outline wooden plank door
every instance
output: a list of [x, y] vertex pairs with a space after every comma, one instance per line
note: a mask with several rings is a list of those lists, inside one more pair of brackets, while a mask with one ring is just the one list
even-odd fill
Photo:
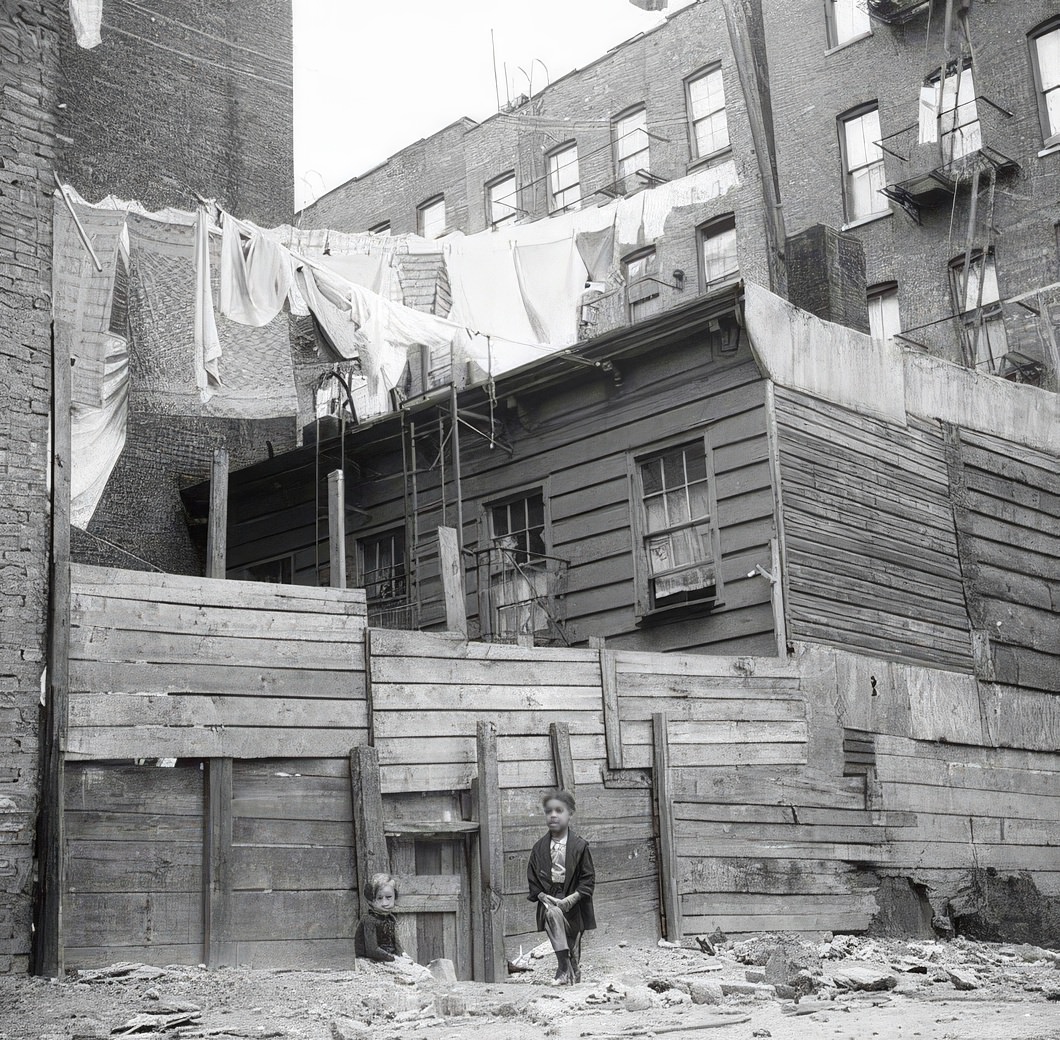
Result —
[[399, 935], [407, 953], [419, 963], [426, 964], [437, 958], [450, 959], [454, 964], [458, 979], [470, 979], [472, 975], [471, 949], [470, 881], [468, 843], [462, 836], [428, 836], [391, 838], [391, 866], [401, 885], [396, 911], [399, 915]]

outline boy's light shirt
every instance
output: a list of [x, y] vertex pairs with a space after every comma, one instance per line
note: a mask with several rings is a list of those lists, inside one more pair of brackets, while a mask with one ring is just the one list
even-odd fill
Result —
[[565, 865], [567, 840], [569, 832], [565, 832], [561, 838], [550, 838], [550, 850], [552, 865], [551, 875], [553, 883], [561, 883], [565, 877]]

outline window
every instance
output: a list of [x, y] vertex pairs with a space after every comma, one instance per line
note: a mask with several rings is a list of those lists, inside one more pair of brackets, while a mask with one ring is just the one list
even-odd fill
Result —
[[982, 144], [981, 130], [977, 113], [975, 89], [972, 70], [969, 66], [958, 71], [954, 70], [941, 81], [935, 80], [937, 110], [939, 114], [940, 139], [943, 162], [950, 162], [979, 150]]
[[621, 180], [632, 177], [641, 169], [649, 169], [649, 140], [646, 128], [646, 110], [643, 106], [638, 109], [617, 118], [612, 125], [614, 158], [617, 178]]
[[240, 580], [279, 584], [294, 584], [294, 557], [290, 554], [245, 565], [241, 567], [229, 569], [226, 577], [231, 580]]
[[365, 589], [368, 612], [369, 624], [385, 627], [398, 627], [396, 623], [408, 606], [408, 589], [405, 553], [405, 528], [395, 528], [388, 531], [358, 540], [360, 575], [360, 584]]
[[1046, 145], [1060, 144], [1060, 19], [1054, 19], [1033, 33], [1031, 39], [1032, 66], [1034, 70], [1044, 140]]
[[446, 228], [446, 217], [444, 195], [439, 195], [420, 204], [418, 208], [418, 232], [423, 238], [433, 239], [439, 237]]
[[495, 638], [513, 638], [520, 634], [530, 634], [548, 627], [549, 576], [546, 557], [544, 496], [539, 488], [521, 496], [487, 506], [489, 532], [489, 632]]
[[736, 232], [734, 215], [730, 214], [714, 220], [700, 227], [697, 231], [699, 251], [701, 290], [704, 291], [735, 279], [739, 273]]
[[967, 270], [967, 279], [965, 283], [965, 258], [962, 254], [952, 260], [950, 266], [951, 287], [955, 308], [963, 322], [963, 344], [966, 362], [971, 366], [990, 372], [995, 372], [1003, 356], [1008, 352], [1007, 339], [993, 254], [977, 252], [972, 254]]
[[638, 611], [642, 616], [679, 607], [712, 605], [720, 591], [713, 482], [710, 473], [710, 462], [705, 440], [699, 439], [635, 459], [634, 484], [639, 507], [636, 520], [638, 547]]
[[829, 48], [834, 48], [866, 34], [872, 30], [865, 0], [825, 0], [826, 16]]
[[840, 119], [840, 139], [844, 173], [845, 210], [847, 222], [852, 222], [874, 214], [888, 212], [890, 207], [880, 191], [886, 184], [883, 152], [879, 144], [881, 136], [878, 108], [872, 105]]
[[488, 219], [491, 226], [496, 227], [515, 218], [517, 214], [516, 198], [517, 194], [515, 172], [510, 172], [487, 183], [487, 201]]
[[628, 315], [630, 322], [640, 321], [662, 310], [659, 296], [658, 261], [656, 250], [652, 248], [633, 255], [624, 260], [627, 289]]
[[368, 234], [384, 237], [391, 235], [391, 222], [387, 220], [376, 224], [368, 229]]
[[896, 334], [901, 331], [897, 283], [891, 282], [868, 287], [868, 311], [870, 334], [873, 340], [885, 344], [890, 344]]
[[573, 141], [548, 155], [549, 201], [549, 209], [553, 212], [576, 207], [581, 200], [577, 146]]
[[692, 157], [697, 160], [712, 155], [729, 147], [729, 139], [722, 72], [720, 65], [696, 75], [686, 81], [686, 102], [690, 131]]

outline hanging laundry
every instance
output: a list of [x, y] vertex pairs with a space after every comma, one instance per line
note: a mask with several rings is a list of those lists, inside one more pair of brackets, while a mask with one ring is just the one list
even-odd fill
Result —
[[524, 305], [538, 341], [554, 347], [574, 345], [578, 337], [579, 306], [585, 285], [587, 269], [577, 249], [574, 238], [570, 237], [554, 243], [531, 245], [517, 245], [514, 250], [515, 267]]
[[219, 364], [221, 349], [215, 321], [210, 271], [209, 248], [209, 232], [206, 210], [201, 208], [197, 211], [195, 225], [195, 284], [194, 365], [196, 381], [203, 403], [208, 402], [214, 391], [213, 387], [220, 383]]
[[96, 47], [101, 43], [102, 0], [69, 0], [69, 12], [77, 43], [81, 48], [90, 49]]
[[232, 320], [253, 327], [263, 327], [276, 317], [286, 301], [293, 277], [290, 254], [270, 237], [256, 230], [251, 232], [244, 248], [244, 225], [226, 212], [223, 217], [220, 275], [220, 312]]
[[920, 91], [919, 108], [919, 144], [938, 142], [938, 106], [939, 92], [937, 84], [931, 84], [922, 87]]
[[594, 281], [605, 281], [614, 265], [615, 233], [614, 223], [604, 228], [594, 231], [577, 233], [575, 240], [577, 248], [587, 270], [587, 279]]

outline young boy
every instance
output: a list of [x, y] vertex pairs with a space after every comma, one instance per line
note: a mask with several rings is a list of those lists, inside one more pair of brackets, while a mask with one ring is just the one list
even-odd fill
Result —
[[533, 846], [528, 863], [529, 900], [537, 902], [537, 927], [546, 932], [557, 958], [557, 970], [552, 985], [569, 985], [580, 981], [579, 955], [582, 933], [596, 927], [592, 898], [595, 884], [595, 872], [588, 842], [570, 830], [570, 820], [575, 811], [575, 798], [565, 790], [551, 790], [542, 800], [548, 833]]
[[376, 873], [364, 885], [364, 893], [370, 904], [369, 912], [360, 919], [355, 934], [355, 956], [379, 962], [392, 962], [405, 956], [396, 932], [396, 921], [393, 909], [397, 900], [399, 888], [397, 880], [386, 873]]

